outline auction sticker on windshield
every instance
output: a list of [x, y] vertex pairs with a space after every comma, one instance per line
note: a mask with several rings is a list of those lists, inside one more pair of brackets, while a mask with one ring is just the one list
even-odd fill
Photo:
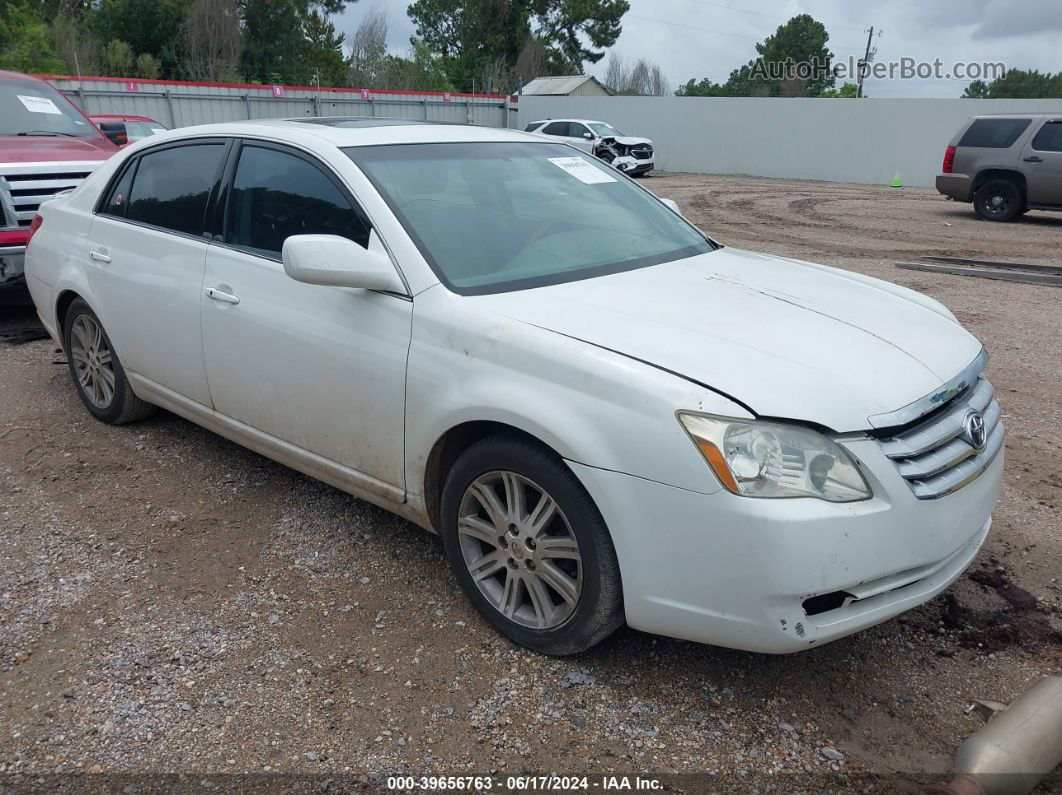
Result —
[[62, 115], [62, 111], [49, 99], [45, 97], [20, 95], [16, 95], [28, 111], [39, 113]]
[[615, 178], [584, 159], [577, 157], [568, 157], [548, 158], [549, 161], [586, 184], [593, 184], [615, 182]]

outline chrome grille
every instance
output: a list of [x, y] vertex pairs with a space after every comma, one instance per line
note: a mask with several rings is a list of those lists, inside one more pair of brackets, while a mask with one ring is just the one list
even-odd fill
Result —
[[[974, 384], [926, 419], [918, 420], [894, 434], [878, 440], [885, 455], [891, 459], [918, 499], [935, 499], [954, 492], [976, 479], [991, 463], [1002, 448], [1005, 432], [1000, 420], [1000, 407], [995, 399], [992, 385], [984, 378], [979, 378]], [[971, 410], [977, 411], [984, 418], [986, 438], [985, 446], [979, 451], [966, 436], [965, 420]]]
[[41, 203], [61, 192], [76, 187], [91, 173], [92, 165], [69, 171], [63, 169], [61, 164], [36, 164], [36, 171], [21, 167], [7, 167], [0, 171], [0, 208], [3, 214], [0, 226], [8, 228], [28, 228]]

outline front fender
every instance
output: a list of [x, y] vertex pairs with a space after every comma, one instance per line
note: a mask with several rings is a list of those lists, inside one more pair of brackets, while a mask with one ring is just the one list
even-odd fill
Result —
[[714, 492], [721, 488], [674, 415], [681, 409], [748, 417], [745, 409], [702, 386], [623, 355], [481, 309], [474, 298], [455, 296], [439, 286], [417, 296], [408, 366], [406, 422], [407, 487], [416, 494], [424, 493], [425, 471], [430, 451], [447, 431], [469, 421], [491, 421], [513, 426], [544, 442], [564, 458], [587, 466], [612, 470], [703, 493]]

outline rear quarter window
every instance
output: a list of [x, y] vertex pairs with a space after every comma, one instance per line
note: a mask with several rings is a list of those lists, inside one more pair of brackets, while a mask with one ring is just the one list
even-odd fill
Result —
[[959, 142], [958, 146], [963, 147], [998, 148], [1010, 148], [1030, 124], [1032, 119], [978, 119], [969, 127]]
[[1032, 144], [1033, 149], [1040, 151], [1062, 152], [1062, 120], [1052, 120], [1044, 124], [1034, 137]]

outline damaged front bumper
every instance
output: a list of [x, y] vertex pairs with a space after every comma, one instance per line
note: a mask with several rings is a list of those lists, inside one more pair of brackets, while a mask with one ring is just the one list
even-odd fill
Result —
[[830, 503], [815, 499], [755, 499], [736, 496], [722, 489], [704, 494], [572, 462], [568, 463], [601, 509], [612, 536], [620, 565], [627, 623], [636, 629], [716, 645], [767, 653], [790, 653], [823, 644], [881, 622], [929, 600], [949, 586], [971, 564], [987, 536], [1001, 487], [1004, 454], [999, 453], [980, 477], [954, 493], [935, 500], [918, 500], [872, 439], [846, 444], [865, 466], [874, 495], [871, 499], [850, 503]]

